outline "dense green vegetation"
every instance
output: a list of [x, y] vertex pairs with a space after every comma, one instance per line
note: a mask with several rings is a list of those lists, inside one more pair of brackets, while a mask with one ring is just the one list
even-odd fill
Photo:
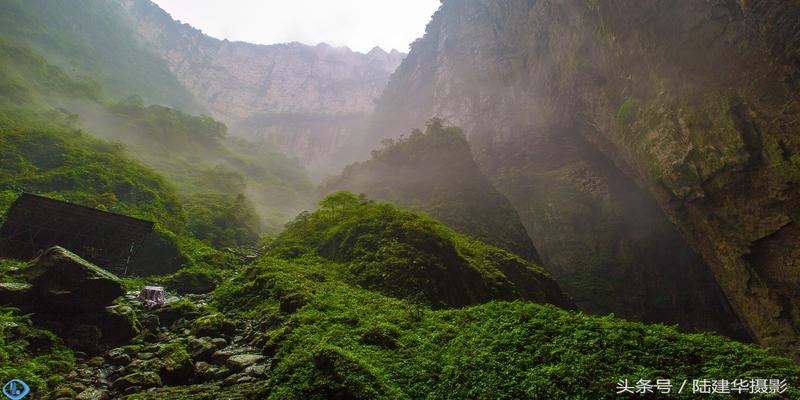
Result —
[[138, 41], [128, 17], [118, 1], [100, 1], [84, 0], [66, 1], [28, 0], [7, 0], [0, 3], [0, 33], [18, 43], [32, 48], [43, 55], [52, 63], [67, 71], [72, 75], [89, 76], [99, 80], [113, 97], [123, 97], [133, 94], [140, 94], [150, 102], [171, 105], [192, 112], [200, 111], [199, 105], [168, 69], [166, 63]]
[[407, 137], [384, 141], [384, 147], [373, 151], [371, 160], [353, 164], [345, 168], [341, 175], [324, 182], [319, 192], [326, 194], [335, 190], [347, 190], [357, 193], [364, 193], [371, 198], [389, 201], [402, 206], [427, 213], [452, 228], [490, 244], [503, 248], [532, 261], [538, 261], [538, 256], [516, 212], [508, 200], [494, 188], [475, 163], [466, 139], [459, 128], [443, 126], [442, 120], [432, 119], [424, 131], [415, 130]]
[[304, 204], [306, 195], [311, 192], [311, 183], [298, 164], [263, 144], [259, 145], [228, 137], [227, 126], [206, 116], [192, 116], [171, 108], [154, 105], [145, 106], [141, 97], [133, 96], [122, 102], [105, 107], [78, 107], [80, 116], [76, 123], [103, 137], [124, 142], [135, 157], [163, 174], [175, 184], [189, 215], [187, 228], [195, 237], [219, 247], [254, 243], [262, 230], [274, 233]]
[[[195, 104], [159, 60], [137, 45], [116, 1], [57, 2], [10, 0], [0, 3], [0, 32], [43, 52], [63, 69], [52, 65], [31, 50], [0, 39], [0, 217], [22, 190], [157, 221], [158, 238], [177, 248], [184, 267], [170, 275], [122, 278], [126, 290], [136, 290], [145, 284], [163, 284], [173, 294], [198, 294], [148, 312], [119, 296], [112, 307], [134, 327], [135, 339], [101, 356], [79, 354], [65, 347], [72, 335], [60, 339], [15, 309], [0, 308], [0, 384], [11, 378], [24, 378], [41, 396], [76, 398], [76, 376], [104, 366], [117, 397], [142, 399], [237, 398], [301, 399], [614, 398], [618, 380], [693, 379], [787, 379], [787, 398], [800, 398], [800, 365], [763, 349], [712, 335], [679, 333], [674, 327], [629, 322], [610, 316], [598, 317], [567, 310], [574, 306], [542, 267], [515, 210], [479, 171], [462, 132], [433, 119], [426, 129], [376, 149], [369, 161], [352, 165], [320, 190], [327, 193], [316, 211], [301, 213], [280, 232], [279, 227], [302, 207], [312, 187], [300, 166], [268, 147], [230, 138], [226, 126], [214, 119], [147, 102], [161, 102], [191, 108]], [[203, 354], [192, 347], [217, 340], [230, 347], [245, 346], [260, 359], [261, 375], [234, 372], [230, 357], [221, 362], [230, 374], [200, 374], [198, 363], [212, 364], [218, 348]], [[0, 297], [16, 295], [24, 277], [14, 271], [26, 263], [0, 259]], [[343, 187], [407, 207], [409, 211], [339, 190]], [[262, 115], [278, 122], [292, 123], [308, 116]], [[621, 107], [616, 119], [622, 124], [631, 110]], [[115, 99], [105, 96], [102, 81]], [[74, 72], [94, 78], [74, 78]]]
[[[289, 226], [286, 236], [277, 240], [274, 251], [215, 291], [215, 305], [232, 317], [260, 319], [265, 329], [261, 341], [265, 353], [275, 358], [266, 386], [258, 388], [260, 397], [317, 399], [334, 398], [366, 399], [437, 398], [615, 398], [616, 383], [621, 379], [631, 380], [668, 378], [674, 380], [760, 378], [788, 379], [790, 390], [786, 397], [799, 396], [800, 367], [789, 360], [769, 354], [767, 350], [707, 334], [682, 334], [672, 327], [627, 322], [613, 317], [596, 317], [523, 301], [495, 301], [462, 308], [434, 310], [427, 306], [383, 295], [362, 285], [352, 285], [351, 269], [341, 264], [358, 247], [344, 239], [334, 242], [351, 244], [347, 250], [328, 244], [348, 229], [320, 221], [325, 218], [371, 221], [370, 209], [396, 219], [388, 206], [359, 202], [360, 211], [348, 214], [340, 199], [328, 199], [317, 214], [300, 218], [303, 234], [315, 237], [306, 243], [320, 253], [339, 260], [288, 251], [289, 236], [300, 233], [297, 226]], [[177, 398], [191, 398], [188, 390], [163, 390]], [[395, 236], [398, 243], [413, 243], [415, 238], [402, 235]], [[199, 393], [214, 389], [197, 387]]]
[[[275, 232], [304, 203], [303, 198], [311, 189], [311, 184], [299, 166], [273, 150], [228, 138], [226, 125], [205, 116], [193, 116], [171, 108], [155, 105], [145, 106], [141, 97], [133, 96], [119, 103], [107, 104], [97, 81], [75, 80], [28, 49], [0, 41], [0, 91], [7, 94], [0, 97], [0, 128], [4, 129], [2, 179], [2, 189], [32, 191], [83, 204], [157, 220], [176, 232], [185, 232], [217, 248], [255, 243], [262, 231]], [[127, 146], [93, 139], [80, 129]], [[132, 160], [129, 155], [161, 173], [165, 179]]]
[[3, 197], [7, 206], [14, 197], [12, 192], [29, 191], [94, 207], [124, 213], [157, 221], [174, 230], [179, 230], [183, 223], [183, 212], [173, 187], [160, 176], [129, 157], [122, 146], [92, 138], [82, 131], [72, 126], [75, 116], [63, 110], [50, 108], [48, 102], [52, 97], [65, 96], [94, 100], [102, 94], [92, 81], [75, 81], [34, 53], [0, 40], [0, 88], [13, 88], [14, 96], [0, 96], [0, 190], [5, 191]]
[[[187, 230], [206, 242], [221, 247], [253, 242], [262, 231], [275, 232], [304, 205], [304, 198], [313, 188], [299, 164], [263, 144], [256, 145], [227, 137], [227, 126], [208, 117], [188, 115], [185, 111], [199, 112], [198, 105], [168, 69], [164, 61], [138, 40], [130, 19], [118, 1], [100, 2], [85, 0], [75, 2], [15, 1], [0, 4], [0, 32], [17, 44], [28, 46], [43, 54], [52, 65], [23, 47], [3, 45], [3, 55], [9, 58], [0, 79], [15, 78], [0, 86], [0, 101], [21, 103], [37, 101], [68, 113], [71, 126], [83, 128], [95, 136], [124, 143], [135, 158], [158, 171], [174, 184], [189, 213]], [[145, 106], [145, 102], [167, 104], [181, 109], [153, 105]], [[242, 228], [231, 224], [249, 220]], [[70, 78], [62, 70], [68, 71], [70, 75], [92, 78]], [[111, 99], [104, 97], [102, 86], [106, 89]], [[235, 219], [228, 218], [234, 212]]]
[[311, 254], [324, 257], [341, 264], [353, 282], [392, 296], [419, 301], [437, 308], [470, 304], [496, 299], [526, 299], [568, 306], [556, 284], [542, 268], [508, 252], [468, 238], [449, 229], [423, 215], [400, 210], [388, 204], [379, 204], [359, 198], [348, 192], [337, 192], [322, 200], [318, 211], [301, 215], [287, 226], [286, 230], [268, 247], [268, 253], [289, 257], [298, 257]]
[[0, 381], [6, 382], [11, 379], [23, 377], [27, 383], [33, 387], [44, 387], [48, 385], [52, 387], [64, 381], [64, 376], [74, 369], [74, 357], [71, 351], [65, 347], [60, 339], [48, 331], [33, 327], [27, 317], [21, 316], [12, 309], [0, 308]]

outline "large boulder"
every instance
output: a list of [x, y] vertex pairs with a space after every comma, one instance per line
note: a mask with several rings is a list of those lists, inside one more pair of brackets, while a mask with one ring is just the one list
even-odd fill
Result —
[[126, 293], [119, 278], [107, 271], [89, 262], [61, 247], [56, 246], [49, 249], [33, 261], [30, 266], [19, 271], [20, 276], [26, 279], [28, 283], [8, 283], [0, 284], [0, 305], [12, 305], [27, 313], [32, 313], [34, 322], [51, 330], [63, 338], [65, 343], [71, 347], [89, 353], [95, 353], [110, 345], [118, 345], [126, 342], [139, 333], [139, 325], [133, 308], [124, 304], [114, 304], [115, 300]]
[[96, 266], [58, 245], [49, 249], [35, 260], [32, 265], [22, 271], [31, 285], [32, 297], [36, 302], [32, 308], [44, 310], [48, 312], [87, 312], [103, 310], [117, 298], [123, 295], [125, 291], [121, 282], [115, 275]]

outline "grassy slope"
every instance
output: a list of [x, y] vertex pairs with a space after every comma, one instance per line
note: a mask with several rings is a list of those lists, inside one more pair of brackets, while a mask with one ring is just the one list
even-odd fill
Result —
[[304, 202], [312, 186], [301, 166], [270, 148], [227, 137], [227, 126], [205, 116], [192, 116], [171, 108], [154, 105], [145, 106], [140, 98], [133, 97], [122, 102], [98, 109], [92, 105], [77, 105], [80, 116], [77, 123], [105, 137], [124, 142], [135, 157], [163, 174], [176, 185], [178, 192], [190, 215], [188, 228], [195, 236], [219, 247], [254, 242], [261, 231], [276, 233]]

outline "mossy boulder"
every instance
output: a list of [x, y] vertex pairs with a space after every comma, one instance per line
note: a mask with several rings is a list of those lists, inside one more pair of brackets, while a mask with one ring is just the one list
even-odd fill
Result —
[[233, 321], [227, 318], [221, 313], [215, 313], [196, 319], [192, 324], [192, 331], [197, 336], [219, 337], [233, 334], [236, 330], [236, 323]]
[[136, 372], [119, 378], [113, 382], [114, 389], [121, 391], [133, 387], [138, 387], [144, 389], [163, 386], [163, 383], [159, 375], [153, 372]]
[[202, 314], [202, 312], [195, 304], [188, 300], [184, 299], [173, 303], [170, 303], [155, 310], [154, 314], [158, 316], [160, 324], [163, 326], [168, 327], [180, 319], [193, 320]]
[[140, 332], [141, 326], [139, 322], [135, 311], [131, 306], [124, 304], [117, 304], [106, 308], [104, 313], [102, 313], [98, 319], [97, 324], [101, 330], [103, 335], [103, 342], [110, 344], [121, 344], [126, 342], [134, 337]]
[[31, 285], [23, 282], [4, 282], [0, 284], [0, 306], [13, 306], [27, 303], [26, 298], [30, 292]]
[[61, 386], [56, 389], [51, 395], [54, 399], [74, 399], [77, 397], [77, 393], [72, 388], [65, 386]]
[[181, 293], [201, 294], [211, 292], [216, 287], [219, 282], [219, 274], [209, 268], [195, 267], [182, 269], [167, 278], [164, 283], [169, 288]]
[[159, 374], [164, 383], [171, 385], [180, 384], [185, 384], [188, 379], [194, 374], [194, 364], [186, 348], [181, 343], [170, 343], [161, 348], [157, 354], [160, 364]]
[[74, 313], [89, 312], [102, 310], [126, 292], [120, 279], [111, 273], [100, 268], [59, 246], [55, 246], [49, 249], [35, 260], [31, 266], [21, 271], [31, 285], [31, 304], [24, 305], [26, 309], [39, 310], [49, 312]]

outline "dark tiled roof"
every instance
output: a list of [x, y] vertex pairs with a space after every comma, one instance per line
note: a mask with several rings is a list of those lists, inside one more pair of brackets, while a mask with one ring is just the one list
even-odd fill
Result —
[[21, 259], [31, 259], [41, 251], [55, 245], [59, 245], [68, 249], [91, 261], [107, 268], [124, 263], [132, 245], [153, 230], [153, 222], [132, 217], [91, 208], [24, 192], [9, 208], [5, 222], [0, 229], [0, 255]]

